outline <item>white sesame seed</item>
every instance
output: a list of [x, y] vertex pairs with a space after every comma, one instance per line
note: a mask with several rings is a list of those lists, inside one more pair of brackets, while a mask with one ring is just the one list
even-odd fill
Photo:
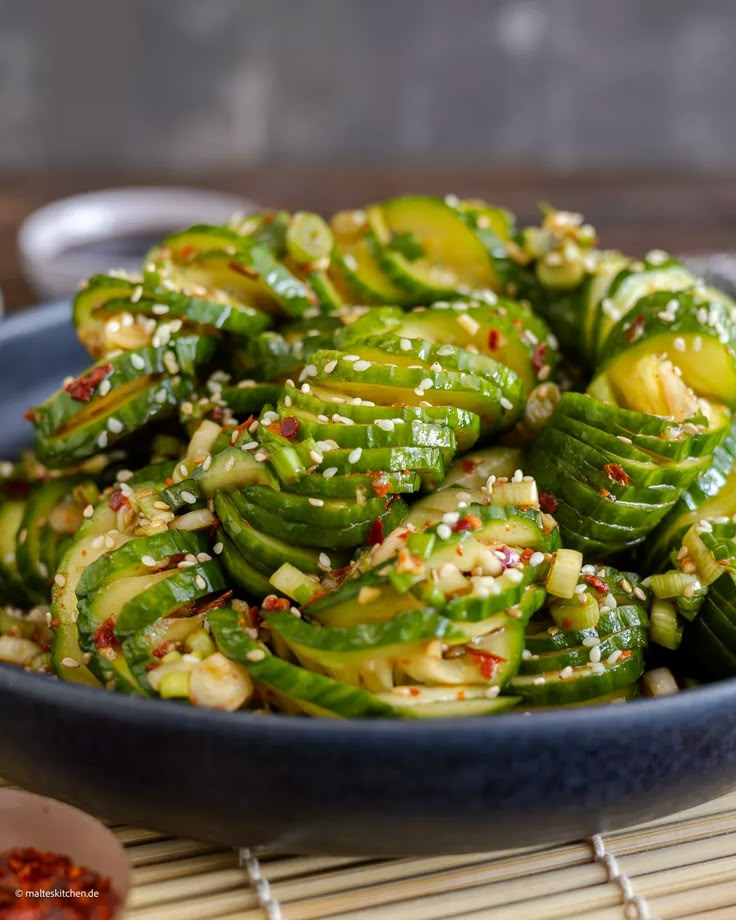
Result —
[[235, 457], [232, 456], [228, 458], [225, 464], [225, 472], [230, 472], [234, 468], [235, 462]]
[[157, 303], [152, 306], [151, 311], [156, 315], [166, 315], [169, 311], [169, 307], [165, 304]]
[[118, 419], [114, 417], [110, 417], [107, 422], [107, 426], [110, 432], [115, 434], [119, 434], [123, 431], [124, 427], [123, 423]]
[[108, 443], [108, 432], [104, 431], [100, 433], [97, 439], [97, 443], [99, 447], [103, 449], [107, 447]]
[[268, 456], [266, 452], [261, 451], [254, 453], [254, 459], [258, 462], [265, 462]]
[[532, 554], [529, 559], [529, 565], [536, 566], [541, 565], [544, 561], [545, 557], [544, 553], [537, 551]]
[[701, 336], [696, 336], [693, 342], [693, 348], [696, 353], [702, 350], [703, 341]]
[[359, 355], [350, 354], [342, 355], [342, 360], [349, 363], [359, 361]]
[[359, 447], [352, 450], [348, 457], [348, 461], [352, 464], [357, 463], [361, 459], [362, 453], [362, 448]]
[[582, 645], [586, 647], [591, 648], [600, 644], [600, 638], [597, 636], [589, 636], [582, 639]]
[[509, 399], [505, 397], [501, 397], [499, 401], [501, 406], [507, 411], [511, 411], [513, 408], [513, 404]]
[[336, 359], [330, 361], [325, 365], [323, 369], [325, 373], [330, 374], [336, 369], [338, 363]]
[[400, 346], [401, 350], [405, 351], [409, 351], [412, 347], [412, 343], [410, 339], [404, 338], [400, 338]]
[[686, 348], [686, 343], [683, 337], [676, 337], [673, 341], [673, 346], [677, 351], [684, 352]]
[[175, 375], [179, 373], [179, 366], [174, 353], [168, 350], [164, 355], [163, 362], [166, 369], [171, 375]]
[[245, 654], [246, 659], [252, 662], [258, 662], [264, 660], [267, 654], [261, 649], [252, 649]]
[[560, 679], [564, 680], [573, 677], [574, 673], [573, 667], [568, 665], [560, 671], [559, 675]]
[[633, 590], [633, 594], [639, 599], [646, 602], [646, 594], [639, 586], [635, 586]]
[[457, 317], [457, 322], [471, 335], [475, 335], [480, 328], [480, 324], [471, 316], [467, 313], [463, 313]]
[[106, 378], [99, 384], [98, 389], [97, 387], [99, 396], [104, 397], [109, 393], [111, 388], [111, 384], [110, 380]]
[[389, 419], [377, 419], [375, 422], [376, 426], [386, 432], [393, 431], [395, 426], [393, 421]]
[[601, 662], [593, 662], [590, 666], [591, 672], [595, 674], [600, 674], [604, 673], [605, 669], [605, 665]]
[[419, 383], [419, 388], [423, 390], [431, 389], [434, 385], [432, 380], [429, 378], [425, 378]]
[[359, 360], [353, 363], [353, 367], [354, 371], [359, 372], [365, 371], [371, 367], [372, 362], [365, 360]]
[[138, 370], [143, 370], [145, 367], [145, 361], [142, 356], [136, 353], [132, 353], [130, 359], [132, 366]]
[[157, 564], [157, 560], [150, 555], [145, 555], [141, 557], [141, 561], [145, 566], [150, 567], [155, 567]]
[[56, 585], [62, 588], [66, 586], [66, 578], [62, 573], [57, 573], [54, 577], [54, 581]]
[[318, 558], [318, 563], [320, 568], [326, 571], [331, 571], [331, 560], [329, 556], [325, 553], [321, 552]]
[[533, 679], [532, 684], [536, 686], [541, 686], [546, 684], [546, 680], [544, 676], [540, 676]]
[[61, 661], [62, 666], [67, 667], [65, 668], [75, 669], [80, 667], [80, 664], [74, 658], [68, 657], [64, 657]]
[[196, 495], [190, 491], [185, 490], [180, 493], [182, 500], [188, 504], [195, 504], [198, 500]]
[[322, 499], [315, 497], [308, 497], [308, 503], [315, 507], [323, 507], [325, 503]]
[[100, 535], [93, 539], [92, 544], [92, 549], [101, 549], [104, 545], [104, 535]]
[[326, 469], [322, 472], [323, 477], [328, 479], [334, 477], [338, 471], [337, 467], [332, 466]]
[[596, 644], [590, 648], [589, 658], [591, 662], [600, 662], [601, 658], [601, 652], [600, 645]]
[[452, 534], [452, 531], [449, 525], [445, 523], [438, 524], [438, 526], [436, 531], [437, 535], [440, 539], [445, 540], [449, 539]]

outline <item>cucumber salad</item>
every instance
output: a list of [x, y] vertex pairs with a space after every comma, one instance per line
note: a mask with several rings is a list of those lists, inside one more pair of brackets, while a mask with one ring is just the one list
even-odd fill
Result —
[[73, 322], [93, 364], [26, 415], [35, 430], [34, 452], [0, 464], [0, 660], [90, 686], [228, 710], [271, 710], [334, 717], [465, 717], [557, 706], [626, 701], [736, 674], [736, 303], [660, 250], [638, 259], [598, 247], [595, 230], [578, 214], [548, 209], [537, 226], [519, 227], [509, 211], [478, 201], [413, 196], [336, 214], [328, 221], [313, 213], [264, 212], [235, 218], [226, 226], [199, 225], [169, 236], [148, 254], [137, 277], [114, 271], [85, 280], [73, 302]]

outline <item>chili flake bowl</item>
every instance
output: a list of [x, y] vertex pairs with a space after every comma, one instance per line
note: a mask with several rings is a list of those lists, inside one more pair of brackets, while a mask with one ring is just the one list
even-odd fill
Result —
[[110, 881], [114, 892], [120, 901], [115, 917], [122, 917], [130, 885], [128, 861], [123, 848], [112, 833], [97, 820], [77, 809], [54, 800], [25, 792], [7, 789], [0, 791], [0, 852], [17, 848], [35, 850], [67, 856], [74, 865], [88, 868]]

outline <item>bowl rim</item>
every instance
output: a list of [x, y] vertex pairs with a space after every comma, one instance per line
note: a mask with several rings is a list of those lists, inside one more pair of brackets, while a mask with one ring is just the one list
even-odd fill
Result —
[[310, 718], [279, 713], [232, 712], [183, 706], [164, 700], [137, 697], [26, 672], [12, 665], [0, 663], [0, 689], [26, 693], [40, 703], [52, 703], [73, 709], [80, 715], [97, 711], [104, 705], [108, 717], [154, 723], [175, 718], [183, 727], [218, 733], [229, 731], [270, 735], [275, 740], [295, 736], [301, 741], [358, 740], [362, 737], [375, 741], [406, 740], [407, 732], [413, 741], [424, 742], [480, 735], [491, 742], [494, 735], [503, 735], [506, 741], [524, 736], [526, 740], [536, 731], [540, 738], [565, 735], [570, 732], [585, 730], [589, 735], [646, 728], [654, 717], [660, 724], [686, 722], [685, 716], [704, 710], [723, 713], [719, 706], [729, 703], [736, 704], [736, 677], [659, 698], [642, 698], [629, 701], [624, 705], [565, 707], [534, 712], [510, 711], [493, 718], [483, 717], [423, 719], [348, 719]]

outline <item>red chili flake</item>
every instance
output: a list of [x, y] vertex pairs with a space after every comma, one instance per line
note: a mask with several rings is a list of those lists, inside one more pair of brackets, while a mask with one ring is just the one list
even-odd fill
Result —
[[534, 550], [530, 548], [526, 548], [520, 553], [520, 558], [522, 562], [527, 563], [531, 557], [534, 553]]
[[[250, 427], [254, 420], [254, 416], [250, 415], [246, 420], [234, 428], [233, 427], [233, 432], [237, 432], [237, 436], [235, 440], [242, 435], [245, 430]], [[225, 434], [231, 429], [225, 429]], [[232, 433], [231, 438], [232, 440]]]
[[598, 577], [594, 575], [585, 575], [585, 582], [595, 590], [599, 595], [605, 595], [609, 592], [609, 588], [604, 581], [603, 581]]
[[299, 428], [299, 423], [297, 419], [293, 417], [286, 417], [281, 422], [281, 433], [285, 438], [290, 439], [296, 435]]
[[624, 650], [621, 654], [620, 659], [627, 659], [631, 657], [633, 653], [629, 650]]
[[462, 466], [463, 472], [469, 474], [473, 473], [479, 461], [467, 458], [462, 460]]
[[84, 866], [74, 864], [66, 855], [18, 847], [0, 852], [0, 916], [9, 920], [41, 920], [53, 917], [62, 920], [111, 920], [119, 904], [119, 899], [112, 887], [109, 879]]
[[625, 334], [625, 337], [628, 342], [633, 342], [638, 340], [644, 333], [645, 319], [645, 315], [639, 314], [633, 321], [631, 325]]
[[283, 610], [289, 608], [291, 605], [290, 601], [286, 598], [278, 597], [275, 595], [269, 595], [263, 600], [262, 609], [266, 611], [274, 611]]
[[233, 595], [233, 590], [229, 589], [214, 597], [208, 600], [205, 600], [195, 605], [196, 612], [199, 614], [203, 613], [207, 611], [224, 607]]
[[166, 641], [152, 651], [153, 657], [160, 659], [164, 657], [172, 651], [177, 650], [177, 643], [173, 641]]
[[384, 537], [383, 528], [383, 520], [378, 518], [372, 524], [366, 539], [367, 545], [376, 545], [382, 543]]
[[419, 696], [421, 692], [418, 688], [414, 687], [410, 688], [409, 692], [411, 696], [415, 697]]
[[547, 345], [545, 342], [539, 342], [532, 352], [532, 363], [534, 370], [538, 373], [546, 363]]
[[480, 518], [476, 515], [470, 513], [465, 515], [465, 517], [459, 519], [451, 528], [453, 532], [457, 532], [469, 530], [478, 530], [482, 525]]
[[550, 493], [546, 492], [539, 492], [539, 504], [540, 508], [544, 513], [553, 514], [557, 511], [558, 505], [557, 499]]
[[516, 318], [511, 321], [516, 328], [521, 329], [523, 328], [523, 323], [521, 319], [520, 318]]
[[262, 218], [262, 222], [267, 225], [273, 223], [276, 218], [276, 211], [270, 210], [263, 214]]
[[179, 251], [180, 255], [183, 259], [189, 259], [197, 253], [196, 247], [190, 243], [186, 243], [182, 246], [181, 246]]
[[112, 646], [116, 643], [116, 639], [114, 631], [115, 622], [113, 617], [109, 617], [96, 631], [93, 636], [93, 642], [96, 648], [104, 648]]
[[70, 383], [64, 388], [71, 396], [75, 400], [82, 402], [89, 402], [96, 386], [100, 383], [112, 372], [113, 368], [111, 364], [97, 365], [89, 371]]
[[229, 261], [228, 266], [231, 270], [248, 278], [253, 279], [258, 277], [258, 274], [251, 268], [235, 261]]
[[[249, 607], [247, 614], [247, 619], [248, 625], [252, 628], [258, 628], [262, 619], [260, 608], [256, 605]], [[245, 625], [245, 623], [241, 623], [241, 625]]]
[[52, 628], [57, 629], [60, 627], [60, 618], [57, 617], [52, 620], [51, 624]]
[[165, 484], [168, 488], [169, 487], [173, 486], [174, 484], [173, 478], [167, 476], [165, 480]]
[[493, 328], [489, 331], [488, 340], [488, 344], [489, 350], [494, 351], [499, 347], [500, 341], [500, 334], [497, 328]]
[[467, 652], [469, 655], [480, 659], [479, 664], [481, 674], [485, 680], [492, 680], [500, 663], [505, 663], [507, 659], [484, 650], [468, 647]]
[[383, 481], [381, 476], [379, 475], [372, 480], [372, 488], [375, 494], [379, 497], [387, 495], [390, 490], [390, 483]]
[[129, 499], [119, 490], [112, 492], [109, 502], [109, 506], [111, 510], [116, 511], [129, 504]]
[[627, 474], [619, 464], [610, 463], [603, 466], [603, 471], [608, 478], [622, 485], [626, 486], [629, 482], [629, 478]]
[[224, 413], [223, 408], [219, 406], [215, 406], [211, 412], [211, 416], [214, 421], [220, 421], [224, 418]]
[[40, 417], [39, 414], [32, 409], [28, 409], [24, 414], [24, 418], [28, 421], [34, 423], [38, 421]]

